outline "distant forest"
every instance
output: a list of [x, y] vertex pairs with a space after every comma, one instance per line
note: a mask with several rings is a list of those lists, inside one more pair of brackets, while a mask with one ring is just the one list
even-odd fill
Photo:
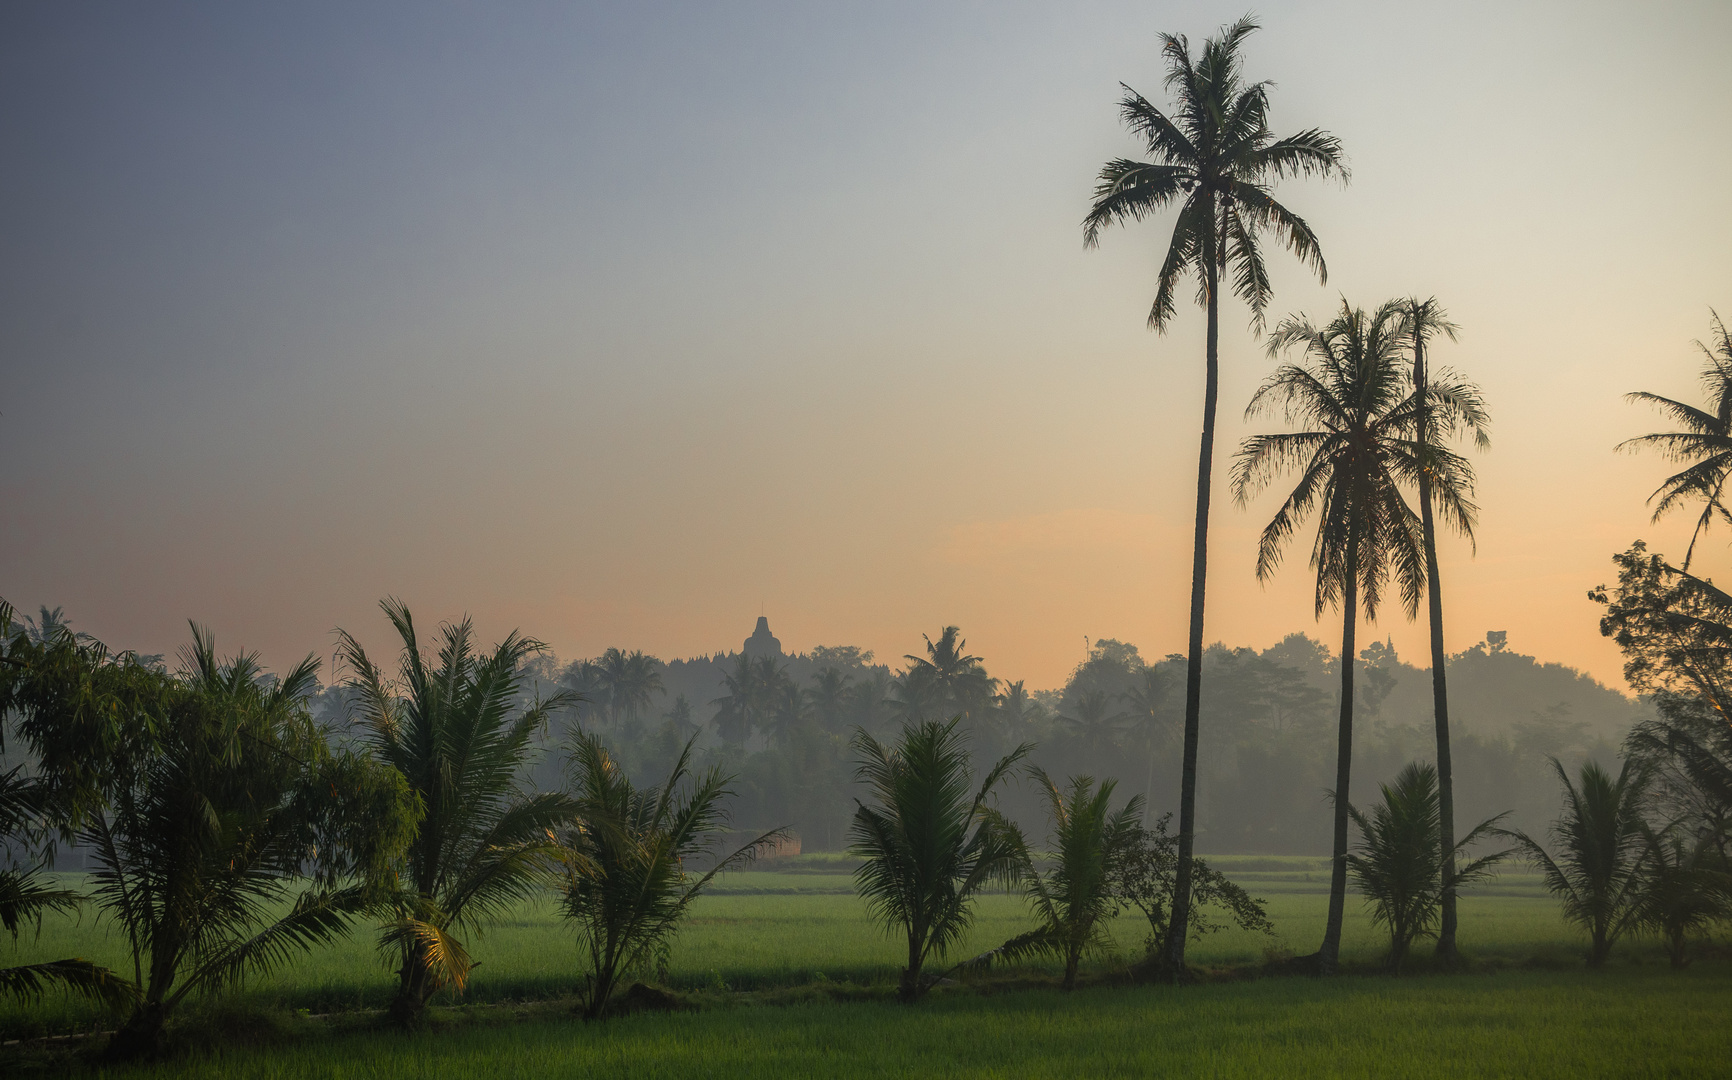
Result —
[[[1183, 656], [1145, 657], [1134, 644], [1100, 638], [1060, 689], [1036, 690], [991, 674], [956, 628], [942, 628], [919, 654], [884, 663], [871, 652], [846, 645], [785, 654], [763, 620], [739, 650], [674, 661], [613, 648], [596, 658], [564, 662], [545, 652], [528, 664], [530, 695], [579, 694], [583, 701], [555, 712], [530, 781], [545, 790], [563, 783], [561, 747], [579, 727], [600, 734], [636, 781], [658, 783], [685, 742], [695, 736], [700, 765], [719, 764], [734, 775], [733, 825], [743, 831], [792, 826], [806, 850], [840, 850], [855, 806], [850, 737], [857, 727], [883, 736], [904, 721], [962, 715], [978, 763], [1025, 741], [1036, 744], [1032, 760], [1057, 776], [1081, 774], [1117, 779], [1121, 794], [1147, 793], [1151, 819], [1177, 807], [1183, 703]], [[1339, 662], [1327, 646], [1297, 632], [1264, 651], [1214, 644], [1205, 659], [1198, 850], [1207, 853], [1328, 854]], [[1651, 708], [1574, 669], [1522, 654], [1496, 632], [1449, 660], [1458, 821], [1470, 823], [1509, 810], [1511, 826], [1540, 833], [1556, 812], [1556, 779], [1545, 761], [1555, 755], [1570, 768], [1589, 757], [1613, 766], [1623, 737]], [[1353, 802], [1364, 807], [1406, 762], [1433, 760], [1430, 671], [1406, 663], [1384, 642], [1360, 652]], [[317, 713], [341, 732], [347, 721], [347, 690], [332, 685], [316, 697]], [[1031, 827], [1041, 821], [1034, 790], [1011, 784], [1003, 808]]]

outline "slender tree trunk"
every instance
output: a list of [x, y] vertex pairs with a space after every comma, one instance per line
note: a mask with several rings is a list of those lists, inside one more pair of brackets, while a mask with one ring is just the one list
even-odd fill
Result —
[[1334, 803], [1333, 852], [1331, 874], [1331, 887], [1325, 936], [1318, 957], [1318, 972], [1330, 976], [1337, 970], [1344, 915], [1347, 870], [1348, 814], [1352, 749], [1354, 670], [1356, 654], [1357, 581], [1359, 532], [1356, 521], [1350, 528], [1343, 605], [1344, 615], [1341, 654], [1341, 696], [1338, 738], [1338, 759]]
[[922, 963], [922, 950], [919, 935], [912, 931], [908, 934], [908, 961], [900, 982], [899, 997], [904, 1002], [914, 1002], [920, 995], [920, 979]]
[[1427, 379], [1423, 332], [1416, 329], [1414, 344], [1414, 383], [1418, 409], [1417, 438], [1422, 465], [1419, 477], [1419, 493], [1428, 589], [1428, 604], [1440, 819], [1441, 910], [1436, 956], [1447, 967], [1457, 960], [1457, 912], [1455, 874], [1455, 842], [1451, 753], [1446, 675], [1447, 657], [1444, 649], [1442, 604], [1429, 464], [1426, 458], [1429, 441], [1429, 409], [1426, 401]]
[[1177, 862], [1172, 915], [1165, 949], [1167, 965], [1175, 983], [1183, 978], [1191, 899], [1196, 812], [1197, 767], [1204, 636], [1205, 591], [1213, 445], [1218, 394], [1218, 245], [1212, 242], [1205, 268], [1207, 307], [1205, 401], [1198, 470], [1189, 627], [1183, 755]]

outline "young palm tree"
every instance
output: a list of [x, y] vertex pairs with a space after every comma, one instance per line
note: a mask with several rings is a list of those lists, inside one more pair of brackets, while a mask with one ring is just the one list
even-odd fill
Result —
[[1648, 832], [1641, 816], [1641, 806], [1649, 775], [1627, 758], [1615, 779], [1591, 759], [1581, 766], [1579, 784], [1573, 782], [1555, 757], [1550, 762], [1566, 793], [1563, 812], [1550, 829], [1556, 857], [1521, 831], [1508, 833], [1541, 868], [1549, 891], [1563, 901], [1565, 918], [1587, 930], [1590, 936], [1589, 967], [1602, 967], [1617, 939], [1642, 920], [1643, 865], [1647, 851]]
[[1718, 846], [1723, 836], [1707, 831], [1693, 833], [1680, 822], [1658, 830], [1643, 828], [1646, 846], [1638, 925], [1664, 938], [1672, 968], [1680, 969], [1689, 965], [1688, 938], [1732, 917], [1732, 872]]
[[[1361, 608], [1373, 620], [1392, 577], [1408, 616], [1415, 615], [1426, 577], [1420, 521], [1401, 495], [1400, 482], [1413, 480], [1420, 466], [1412, 439], [1415, 408], [1404, 363], [1405, 327], [1401, 303], [1390, 301], [1371, 314], [1344, 303], [1337, 317], [1320, 329], [1298, 316], [1283, 321], [1269, 338], [1271, 355], [1302, 346], [1302, 362], [1282, 364], [1255, 393], [1245, 415], [1280, 409], [1288, 422], [1315, 425], [1312, 430], [1246, 438], [1237, 456], [1231, 484], [1241, 506], [1280, 475], [1297, 470], [1299, 481], [1262, 534], [1257, 565], [1258, 580], [1267, 580], [1278, 567], [1287, 540], [1314, 511], [1319, 521], [1310, 564], [1316, 575], [1315, 614], [1337, 605], [1342, 612], [1341, 689], [1331, 896], [1325, 938], [1317, 956], [1318, 970], [1332, 974], [1337, 964], [1345, 902], [1357, 620]], [[1453, 521], [1471, 523], [1475, 509], [1466, 494], [1471, 484], [1471, 468], [1457, 455], [1434, 447], [1427, 462], [1433, 473], [1433, 495]]]
[[1285, 176], [1348, 176], [1342, 149], [1337, 138], [1314, 128], [1277, 140], [1268, 127], [1269, 84], [1244, 81], [1240, 47], [1259, 26], [1248, 16], [1208, 39], [1194, 61], [1184, 35], [1162, 35], [1167, 87], [1178, 100], [1171, 118], [1126, 85], [1120, 105], [1121, 119], [1145, 144], [1152, 161], [1118, 159], [1103, 165], [1084, 226], [1084, 245], [1094, 247], [1105, 225], [1134, 223], [1176, 204], [1178, 213], [1148, 319], [1150, 326], [1163, 332], [1173, 318], [1178, 281], [1190, 270], [1197, 274], [1199, 303], [1206, 308], [1205, 389], [1194, 530], [1179, 847], [1181, 856], [1169, 954], [1175, 975], [1182, 969], [1189, 909], [1203, 650], [1207, 539], [1218, 380], [1219, 284], [1230, 274], [1232, 292], [1251, 306], [1253, 326], [1259, 327], [1272, 290], [1259, 245], [1259, 235], [1268, 231], [1326, 281], [1326, 266], [1311, 227], [1271, 196], [1270, 183]]
[[929, 721], [903, 726], [899, 745], [886, 747], [862, 729], [853, 736], [858, 778], [868, 786], [872, 802], [858, 803], [851, 827], [851, 854], [864, 860], [854, 878], [874, 920], [905, 936], [908, 960], [899, 980], [899, 997], [906, 1002], [916, 1001], [930, 986], [922, 976], [926, 960], [942, 955], [958, 941], [971, 923], [973, 895], [992, 881], [1014, 881], [1020, 867], [1014, 830], [988, 804], [988, 799], [1013, 766], [1033, 749], [1026, 742], [998, 761], [970, 796], [969, 754], [964, 750], [959, 717], [944, 723]]
[[1649, 434], [1621, 442], [1619, 450], [1655, 449], [1671, 461], [1689, 463], [1685, 469], [1667, 478], [1648, 500], [1655, 505], [1652, 521], [1658, 521], [1664, 514], [1682, 504], [1700, 499], [1702, 506], [1681, 569], [1688, 572], [1696, 541], [1716, 517], [1732, 522], [1732, 513], [1724, 503], [1725, 486], [1732, 473], [1732, 335], [1716, 313], [1711, 310], [1712, 328], [1717, 338], [1712, 345], [1695, 342], [1708, 362], [1700, 377], [1710, 403], [1705, 410], [1649, 392], [1630, 393], [1626, 399], [1651, 403], [1682, 427], [1681, 431]]
[[1037, 929], [1006, 944], [999, 953], [1007, 958], [1025, 954], [1047, 953], [1058, 956], [1064, 963], [1063, 989], [1073, 990], [1083, 953], [1112, 947], [1102, 924], [1118, 910], [1113, 888], [1128, 854], [1141, 842], [1142, 798], [1136, 795], [1114, 813], [1110, 803], [1117, 783], [1109, 779], [1096, 784], [1091, 776], [1071, 777], [1069, 790], [1061, 789], [1044, 770], [1033, 766], [1028, 773], [1039, 785], [1047, 804], [1053, 865], [1043, 873], [1037, 866], [1019, 832], [1016, 836], [1026, 894], [1042, 924]]
[[[1453, 784], [1441, 591], [1430, 468], [1419, 469], [1418, 490], [1425, 557], [1437, 758], [1437, 776], [1440, 806], [1441, 905], [1436, 954], [1447, 966], [1455, 960], [1457, 928]], [[1476, 387], [1463, 383], [1457, 405], [1434, 420], [1425, 348], [1434, 336], [1443, 335], [1454, 341], [1458, 327], [1452, 323], [1434, 297], [1423, 301], [1413, 298], [1407, 302], [1407, 316], [1413, 354], [1413, 383], [1416, 408], [1414, 441], [1421, 463], [1428, 462], [1432, 442], [1464, 427], [1471, 431], [1479, 448], [1489, 445], [1488, 420]]]
[[1436, 931], [1444, 887], [1471, 883], [1489, 875], [1493, 866], [1511, 853], [1507, 850], [1483, 856], [1449, 873], [1463, 850], [1494, 832], [1504, 814], [1479, 824], [1445, 855], [1439, 844], [1442, 821], [1437, 769], [1429, 764], [1410, 764], [1401, 770], [1393, 785], [1380, 785], [1382, 800], [1368, 816], [1349, 804], [1349, 813], [1362, 837], [1356, 851], [1348, 856], [1350, 875], [1373, 912], [1374, 922], [1389, 929], [1391, 945], [1387, 964], [1398, 975], [1414, 939]]
[[359, 717], [375, 754], [401, 775], [425, 811], [403, 860], [400, 889], [391, 897], [380, 948], [398, 957], [398, 990], [390, 1010], [394, 1022], [414, 1024], [433, 995], [446, 984], [461, 989], [473, 961], [457, 934], [476, 930], [556, 877], [560, 847], [553, 832], [571, 822], [573, 802], [561, 793], [528, 793], [521, 785], [532, 754], [532, 737], [545, 726], [549, 711], [568, 703], [562, 695], [516, 709], [523, 660], [544, 646], [513, 632], [488, 655], [475, 651], [469, 619], [442, 627], [436, 666], [429, 665], [407, 607], [390, 597], [380, 604], [402, 642], [398, 679], [390, 681], [351, 634], [339, 632], [339, 655], [351, 670]]
[[593, 735], [579, 734], [571, 749], [575, 814], [581, 824], [568, 835], [562, 905], [564, 915], [575, 923], [588, 968], [583, 1013], [588, 1020], [602, 1017], [623, 975], [660, 961], [663, 965], [677, 928], [693, 902], [718, 873], [752, 859], [762, 846], [778, 839], [782, 830], [771, 831], [719, 861], [700, 876], [687, 872], [689, 861], [709, 854], [726, 818], [722, 808], [731, 778], [714, 768], [695, 778], [690, 769], [691, 745], [688, 741], [662, 786], [638, 789]]

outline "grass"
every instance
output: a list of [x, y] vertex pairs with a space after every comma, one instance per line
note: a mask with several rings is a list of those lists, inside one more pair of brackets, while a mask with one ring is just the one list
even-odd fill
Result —
[[1026, 991], [990, 996], [939, 992], [918, 1008], [875, 1002], [642, 1014], [591, 1026], [569, 1017], [479, 1023], [407, 1036], [391, 1032], [358, 1032], [261, 1050], [232, 1046], [160, 1067], [113, 1074], [134, 1077], [361, 1080], [402, 1078], [656, 1077], [1136, 1077], [1178, 1075], [1237, 1077], [1657, 1077], [1720, 1076], [1732, 1054], [1732, 983], [1722, 976], [1627, 966], [1608, 972], [1514, 972], [1481, 977], [1286, 979], [1171, 988], [1101, 988], [1076, 992]]
[[[1719, 960], [1678, 976], [1663, 969], [1651, 943], [1621, 945], [1613, 972], [1585, 973], [1580, 966], [1582, 943], [1531, 875], [1509, 874], [1462, 901], [1462, 946], [1491, 974], [1469, 977], [1285, 979], [1224, 983], [1172, 991], [1105, 985], [1069, 996], [1053, 991], [940, 993], [915, 1011], [883, 1001], [899, 964], [898, 944], [867, 921], [844, 859], [806, 858], [780, 867], [729, 874], [693, 910], [662, 980], [715, 1006], [694, 1014], [639, 1016], [584, 1027], [565, 1016], [576, 985], [576, 947], [548, 901], [527, 904], [470, 946], [480, 963], [460, 1007], [441, 1010], [446, 1029], [409, 1039], [379, 1032], [343, 1033], [373, 1023], [357, 1012], [384, 1006], [393, 987], [367, 930], [250, 983], [226, 1005], [233, 1017], [207, 1013], [202, 1027], [223, 1032], [213, 1056], [181, 1061], [174, 1075], [316, 1076], [607, 1075], [1007, 1075], [1158, 1074], [1175, 1067], [1218, 1075], [1379, 1075], [1398, 1059], [1416, 1075], [1492, 1075], [1692, 1075], [1713, 1046], [1725, 1062], [1732, 984]], [[1311, 952], [1322, 934], [1327, 879], [1320, 859], [1214, 859], [1267, 903], [1277, 937], [1225, 930], [1193, 946], [1192, 962], [1217, 969], [1253, 967], [1270, 954]], [[0, 964], [78, 955], [130, 971], [122, 935], [91, 915], [50, 921], [15, 947], [0, 946]], [[94, 1030], [105, 1019], [79, 999], [51, 998], [33, 1006], [0, 1005], [0, 1038]], [[1030, 925], [1021, 899], [997, 893], [983, 897], [962, 956], [995, 945]], [[1356, 901], [1350, 901], [1344, 953], [1349, 963], [1373, 966], [1385, 942]], [[1147, 925], [1123, 916], [1111, 928], [1120, 953], [1094, 965], [1104, 982], [1139, 950]], [[244, 1049], [253, 1037], [280, 1047], [266, 1054]], [[1050, 975], [1037, 967], [1018, 976], [1024, 983]], [[815, 1001], [767, 1010], [762, 1002]], [[823, 1003], [833, 997], [880, 1000]]]

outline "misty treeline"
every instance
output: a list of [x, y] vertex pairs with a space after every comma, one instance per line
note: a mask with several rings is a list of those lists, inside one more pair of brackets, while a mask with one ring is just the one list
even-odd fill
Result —
[[[994, 676], [956, 627], [945, 627], [893, 667], [858, 646], [822, 647], [799, 653], [737, 651], [669, 661], [616, 647], [595, 658], [564, 662], [545, 652], [525, 660], [524, 701], [570, 694], [575, 700], [550, 712], [533, 783], [551, 790], [561, 783], [558, 749], [580, 730], [602, 738], [631, 776], [645, 783], [660, 778], [695, 735], [697, 760], [736, 776], [732, 817], [741, 832], [788, 826], [808, 851], [843, 849], [858, 793], [849, 743], [856, 728], [887, 739], [905, 723], [961, 716], [970, 751], [991, 760], [1024, 741], [1036, 744], [1030, 760], [1053, 775], [1117, 779], [1121, 793], [1144, 795], [1149, 821], [1176, 808], [1184, 657], [1144, 657], [1135, 644], [1099, 638], [1060, 688], [1029, 690], [1023, 681]], [[1337, 657], [1315, 638], [1296, 632], [1264, 651], [1216, 644], [1206, 652], [1199, 851], [1223, 854], [1325, 854], [1329, 851], [1334, 722], [1340, 683]], [[1460, 714], [1456, 747], [1457, 817], [1470, 822], [1508, 811], [1511, 825], [1538, 830], [1554, 815], [1558, 791], [1547, 760], [1614, 762], [1630, 729], [1653, 715], [1650, 707], [1559, 663], [1546, 663], [1509, 646], [1505, 633], [1492, 630], [1481, 643], [1450, 657], [1449, 670]], [[1407, 763], [1434, 757], [1429, 670], [1404, 662], [1387, 642], [1375, 642], [1360, 653], [1358, 755], [1362, 755], [1352, 800], [1365, 803]], [[1011, 783], [1000, 794], [1007, 814], [1031, 827], [1042, 819], [1042, 796], [1029, 784]], [[312, 699], [321, 718], [344, 730], [352, 692], [332, 685]]]

